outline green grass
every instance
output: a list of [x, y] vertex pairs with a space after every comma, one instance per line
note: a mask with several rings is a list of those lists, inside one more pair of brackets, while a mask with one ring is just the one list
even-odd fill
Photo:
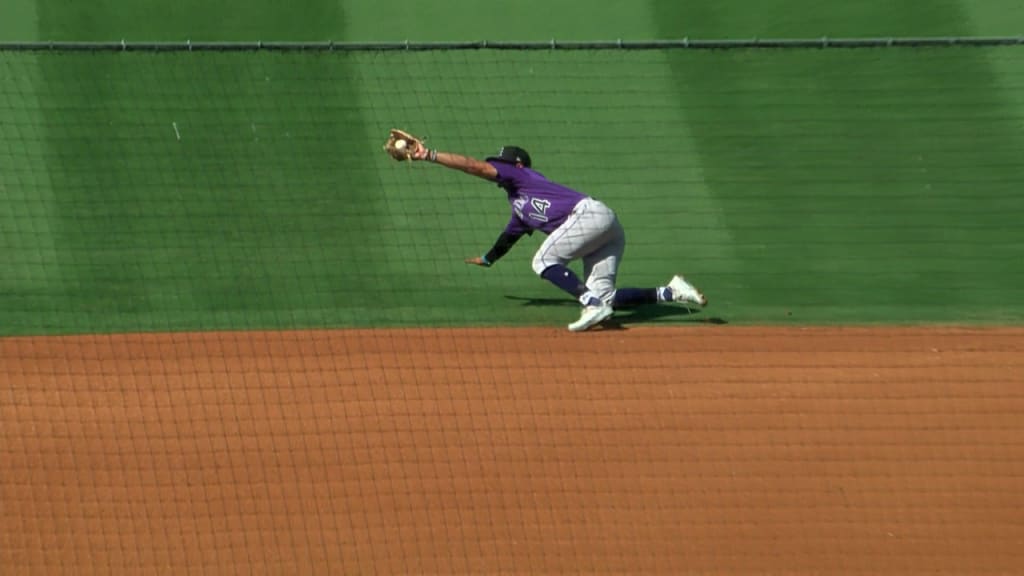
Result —
[[[1024, 271], [1010, 263], [1024, 261], [1024, 234], [1015, 223], [1024, 211], [1022, 196], [1014, 190], [1024, 178], [1019, 158], [1024, 141], [1015, 128], [1024, 116], [1024, 98], [1000, 87], [999, 74], [1022, 79], [1024, 70], [1013, 50], [967, 50], [736, 52], [701, 55], [676, 53], [671, 64], [680, 107], [686, 110], [706, 181], [720, 204], [742, 266], [720, 277], [723, 300], [743, 308], [756, 307], [758, 318], [806, 321], [1019, 321]], [[958, 2], [937, 2], [924, 19], [919, 11], [876, 1], [801, 16], [801, 26], [816, 19], [831, 36], [886, 36], [912, 29], [918, 35], [968, 35], [973, 32]], [[672, 35], [674, 21], [700, 21], [712, 37], [716, 30], [765, 25], [799, 34], [785, 22], [759, 24], [741, 9], [724, 4], [698, 6], [662, 1], [658, 10], [661, 36]], [[774, 13], [799, 13], [800, 1], [778, 1]]]
[[[714, 306], [705, 313], [734, 323], [1019, 322], [1024, 319], [1022, 152], [1024, 66], [1016, 48], [911, 50], [678, 52], [472, 52], [360, 54], [0, 54], [0, 334], [142, 330], [375, 325], [561, 324], [573, 318], [573, 304], [531, 272], [530, 259], [541, 238], [526, 239], [490, 271], [467, 266], [461, 260], [487, 250], [507, 219], [507, 204], [494, 186], [438, 167], [396, 165], [379, 151], [386, 129], [400, 125], [427, 135], [435, 146], [481, 156], [508, 142], [526, 146], [546, 174], [605, 199], [618, 210], [630, 237], [620, 285], [654, 285], [683, 270], [708, 292]], [[393, 39], [546, 39], [1001, 34], [1024, 21], [1024, 13], [1011, 2], [938, 2], [925, 11], [873, 1], [825, 11], [804, 0], [743, 4], [705, 2], [614, 5], [581, 20], [575, 2], [533, 3], [497, 17], [476, 3], [398, 6], [366, 2], [247, 3], [246, 8], [107, 1], [85, 7], [61, 1], [15, 4], [0, 30], [9, 39], [31, 21], [35, 38], [92, 40]], [[648, 323], [691, 320], [648, 309], [635, 317]]]
[[[30, 224], [22, 230], [57, 246], [57, 266], [64, 279], [40, 288], [37, 282], [5, 311], [9, 327], [34, 326], [50, 329], [142, 329], [318, 323], [317, 315], [362, 292], [368, 300], [375, 287], [352, 273], [343, 288], [331, 283], [334, 267], [355, 270], [373, 260], [380, 231], [372, 224], [382, 198], [362, 164], [372, 162], [371, 150], [349, 144], [368, 140], [357, 113], [344, 105], [355, 100], [345, 59], [266, 56], [254, 63], [237, 55], [116, 57], [88, 54], [49, 58], [37, 67], [15, 57], [48, 91], [37, 95], [42, 151], [29, 171], [49, 177], [32, 198], [20, 204]], [[295, 94], [295, 85], [315, 79], [316, 92]]]

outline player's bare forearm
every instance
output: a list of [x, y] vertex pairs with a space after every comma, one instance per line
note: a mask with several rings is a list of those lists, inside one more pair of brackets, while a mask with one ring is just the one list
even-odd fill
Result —
[[480, 257], [470, 258], [465, 260], [466, 263], [486, 267], [490, 267], [507, 253], [518, 241], [522, 236], [522, 234], [515, 234], [507, 232], [503, 232], [499, 237], [490, 251], [486, 254]]
[[430, 156], [433, 161], [444, 166], [464, 172], [491, 181], [496, 180], [497, 176], [497, 170], [489, 163], [471, 157], [453, 153], [431, 151]]
[[496, 168], [487, 162], [463, 155], [429, 149], [423, 144], [422, 140], [405, 131], [398, 129], [391, 129], [389, 137], [384, 146], [385, 151], [396, 160], [406, 160], [429, 161], [485, 179], [495, 181], [498, 175]]

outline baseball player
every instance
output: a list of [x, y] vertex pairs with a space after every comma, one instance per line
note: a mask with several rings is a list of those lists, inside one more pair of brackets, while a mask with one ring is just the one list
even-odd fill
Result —
[[[427, 148], [421, 140], [402, 130], [392, 129], [384, 149], [397, 160], [429, 161], [494, 182], [506, 192], [512, 213], [507, 225], [491, 249], [485, 255], [467, 259], [467, 263], [485, 267], [492, 266], [513, 247], [520, 238], [538, 231], [547, 236], [534, 256], [532, 266], [535, 273], [577, 299], [583, 307], [580, 318], [567, 326], [570, 331], [585, 331], [612, 317], [615, 309], [649, 303], [674, 302], [694, 307], [703, 307], [708, 303], [703, 294], [679, 275], [673, 276], [667, 285], [654, 288], [616, 288], [616, 276], [625, 248], [625, 234], [613, 210], [595, 198], [549, 180], [532, 168], [532, 161], [526, 150], [515, 146], [504, 146], [498, 154], [482, 161], [471, 157]], [[584, 281], [566, 266], [577, 258], [583, 261]]]

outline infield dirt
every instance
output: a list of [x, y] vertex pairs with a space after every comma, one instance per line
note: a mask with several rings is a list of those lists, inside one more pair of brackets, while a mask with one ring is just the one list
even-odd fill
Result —
[[635, 328], [574, 335], [555, 329], [437, 329], [194, 333], [1, 339], [0, 349], [0, 563], [6, 573], [372, 573], [403, 574], [607, 572], [686, 574], [1011, 574], [1024, 562], [1024, 328], [773, 328], [702, 326], [682, 328]]

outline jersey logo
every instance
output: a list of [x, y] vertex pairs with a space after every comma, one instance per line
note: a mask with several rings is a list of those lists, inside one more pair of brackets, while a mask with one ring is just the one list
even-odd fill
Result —
[[515, 213], [520, 220], [524, 219], [524, 215], [523, 210], [527, 200], [524, 198], [516, 198], [513, 202], [512, 206]]
[[533, 198], [531, 200], [531, 205], [536, 212], [531, 214], [531, 218], [543, 222], [548, 222], [549, 219], [546, 213], [551, 204], [551, 202], [545, 199]]

